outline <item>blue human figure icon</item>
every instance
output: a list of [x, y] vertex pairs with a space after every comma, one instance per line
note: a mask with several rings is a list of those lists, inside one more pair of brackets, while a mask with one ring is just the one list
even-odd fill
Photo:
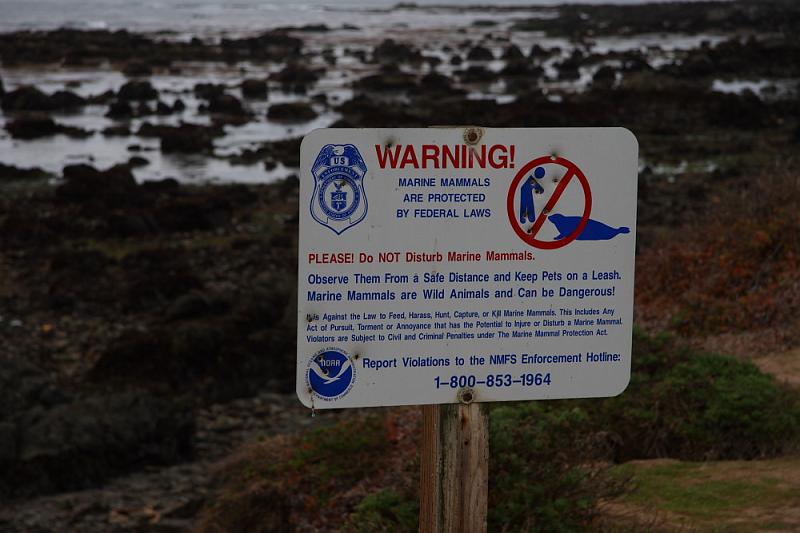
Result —
[[534, 171], [533, 176], [529, 176], [523, 183], [520, 190], [521, 195], [519, 217], [520, 223], [523, 224], [527, 221], [535, 223], [536, 217], [534, 198], [534, 194], [540, 194], [544, 192], [544, 188], [535, 180], [541, 180], [545, 174], [545, 169], [542, 167], [537, 167]]

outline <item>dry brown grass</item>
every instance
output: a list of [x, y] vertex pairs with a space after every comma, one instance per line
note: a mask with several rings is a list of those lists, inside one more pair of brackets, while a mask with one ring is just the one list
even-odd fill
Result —
[[[681, 228], [677, 228], [669, 241], [659, 243], [642, 252], [637, 260], [636, 314], [639, 322], [649, 329], [669, 329], [686, 337], [705, 339], [735, 348], [739, 339], [745, 340], [755, 332], [756, 342], [750, 349], [775, 350], [800, 343], [800, 179], [797, 174], [767, 173], [733, 190], [725, 190], [712, 198], [708, 211], [691, 219]], [[757, 346], [765, 340], [770, 341], [768, 346]]]

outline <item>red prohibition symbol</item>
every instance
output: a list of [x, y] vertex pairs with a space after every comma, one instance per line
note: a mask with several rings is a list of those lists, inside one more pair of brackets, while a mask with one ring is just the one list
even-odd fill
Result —
[[[579, 237], [588, 223], [591, 211], [592, 201], [591, 191], [587, 178], [577, 165], [563, 157], [543, 156], [529, 162], [518, 171], [509, 188], [507, 199], [507, 207], [509, 222], [518, 236], [529, 245], [541, 249], [556, 249], [567, 245]], [[532, 227], [526, 231], [520, 224], [515, 207], [515, 198], [520, 182], [528, 176], [535, 168], [546, 164], [553, 164], [563, 166], [566, 171], [546, 204], [537, 217]], [[542, 226], [573, 178], [577, 178], [583, 190], [585, 201], [584, 210], [580, 222], [572, 233], [561, 239], [553, 241], [547, 241], [536, 239], [537, 235]]]

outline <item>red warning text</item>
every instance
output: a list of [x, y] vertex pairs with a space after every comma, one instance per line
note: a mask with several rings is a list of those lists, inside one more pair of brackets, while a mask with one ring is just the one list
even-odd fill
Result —
[[477, 146], [457, 145], [445, 145], [425, 144], [420, 146], [399, 144], [391, 146], [374, 145], [380, 168], [405, 169], [447, 169], [488, 168], [497, 169], [514, 168], [515, 146], [498, 144]]

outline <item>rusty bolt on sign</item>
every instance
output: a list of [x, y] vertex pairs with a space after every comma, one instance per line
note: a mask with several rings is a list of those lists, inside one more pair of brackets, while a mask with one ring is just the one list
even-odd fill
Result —
[[469, 388], [464, 388], [459, 390], [458, 394], [458, 398], [459, 402], [467, 405], [473, 402], [474, 398], [474, 393], [473, 389]]
[[482, 137], [484, 132], [482, 128], [476, 127], [469, 127], [464, 130], [463, 138], [466, 144], [474, 145], [478, 143]]

